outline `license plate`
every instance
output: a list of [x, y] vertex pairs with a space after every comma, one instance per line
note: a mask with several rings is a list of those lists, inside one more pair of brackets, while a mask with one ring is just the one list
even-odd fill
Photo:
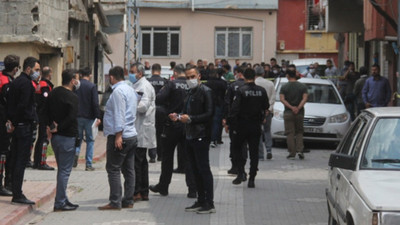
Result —
[[309, 133], [322, 133], [323, 129], [321, 128], [308, 127], [304, 127], [304, 132]]

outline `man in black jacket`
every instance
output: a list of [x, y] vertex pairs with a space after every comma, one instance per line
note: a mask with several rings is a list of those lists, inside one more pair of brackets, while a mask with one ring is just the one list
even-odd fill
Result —
[[[150, 185], [149, 189], [153, 192], [159, 193], [164, 196], [168, 195], [168, 188], [172, 178], [174, 154], [175, 149], [179, 143], [181, 146], [185, 146], [185, 136], [184, 125], [181, 123], [171, 121], [168, 117], [163, 127], [163, 136], [160, 145], [163, 145], [163, 156], [161, 166], [161, 171], [159, 183], [155, 185]], [[184, 99], [186, 98], [189, 88], [186, 82], [185, 70], [183, 65], [180, 64], [174, 67], [174, 72], [177, 76], [175, 80], [167, 83], [165, 87], [161, 89], [156, 98], [156, 104], [164, 104], [168, 105], [166, 113], [181, 112], [184, 105]], [[196, 198], [196, 187], [193, 176], [193, 172], [186, 166], [185, 167], [186, 179], [186, 183], [189, 189], [187, 197], [192, 198]], [[186, 149], [183, 149], [182, 153], [184, 158], [185, 165], [189, 164], [186, 155]]]
[[76, 168], [81, 148], [81, 143], [83, 139], [83, 132], [85, 133], [86, 149], [86, 153], [85, 157], [86, 163], [85, 171], [91, 171], [95, 170], [92, 165], [94, 146], [94, 138], [92, 131], [92, 125], [98, 126], [100, 123], [100, 114], [99, 107], [97, 86], [90, 81], [91, 74], [91, 69], [88, 67], [78, 70], [82, 77], [80, 80], [80, 88], [75, 91], [77, 95], [79, 100], [78, 111], [78, 125], [79, 145], [76, 149], [74, 161], [74, 166]]
[[23, 71], [18, 78], [17, 78], [11, 83], [9, 97], [7, 104], [7, 114], [10, 119], [12, 124], [15, 128], [12, 139], [13, 151], [14, 151], [13, 155], [12, 174], [12, 189], [13, 195], [12, 202], [16, 203], [33, 205], [35, 202], [28, 200], [22, 192], [22, 187], [26, 165], [28, 162], [30, 155], [30, 149], [32, 142], [33, 130], [37, 120], [37, 116], [35, 106], [35, 89], [32, 83], [33, 78], [40, 77], [40, 65], [38, 60], [32, 57], [28, 57], [24, 60], [23, 67]]
[[47, 101], [47, 105], [46, 109], [48, 118], [48, 124], [51, 130], [48, 134], [51, 138], [51, 142], [55, 155], [56, 161], [58, 166], [57, 175], [57, 185], [54, 206], [54, 211], [65, 211], [74, 210], [80, 206], [70, 203], [69, 201], [66, 192], [68, 181], [72, 168], [74, 160], [77, 133], [78, 129], [77, 121], [78, 105], [78, 98], [73, 90], [78, 89], [80, 84], [78, 74], [75, 70], [67, 69], [62, 72], [62, 86], [56, 88], [51, 92]]
[[33, 168], [41, 170], [54, 170], [54, 168], [47, 165], [46, 161], [47, 147], [49, 143], [48, 138], [46, 132], [47, 122], [46, 124], [47, 113], [45, 110], [46, 102], [50, 92], [54, 86], [50, 81], [52, 73], [51, 68], [46, 66], [42, 70], [41, 80], [39, 82], [35, 91], [37, 107], [37, 112], [39, 121], [38, 132], [38, 137], [35, 145], [34, 156], [34, 161]]
[[239, 184], [243, 181], [244, 173], [245, 160], [242, 154], [242, 147], [246, 140], [249, 146], [250, 160], [250, 168], [248, 186], [250, 189], [255, 187], [254, 181], [258, 168], [258, 149], [261, 132], [261, 124], [264, 119], [266, 110], [269, 108], [269, 100], [266, 92], [263, 87], [258, 86], [254, 83], [255, 79], [255, 71], [249, 67], [244, 71], [245, 84], [239, 88], [235, 95], [230, 112], [228, 116], [230, 127], [233, 133], [233, 146], [235, 163], [238, 167], [238, 173], [237, 177], [233, 182], [233, 184]]
[[[12, 161], [10, 157], [10, 146], [11, 134], [12, 130], [11, 125], [7, 117], [7, 98], [10, 85], [13, 80], [15, 75], [18, 71], [20, 63], [20, 58], [15, 55], [7, 55], [4, 60], [4, 64], [5, 68], [0, 74], [0, 196], [12, 196], [11, 187], [11, 167]], [[4, 187], [3, 184], [3, 176], [4, 178]], [[8, 124], [6, 127], [6, 123]]]
[[179, 121], [185, 124], [186, 138], [186, 145], [188, 157], [190, 162], [190, 166], [194, 174], [198, 195], [197, 201], [191, 206], [184, 209], [189, 212], [196, 212], [200, 214], [216, 213], [213, 200], [213, 176], [210, 169], [209, 158], [209, 149], [211, 130], [211, 125], [213, 112], [212, 91], [200, 82], [200, 74], [195, 66], [189, 65], [185, 70], [188, 85], [190, 89], [188, 95], [185, 99], [182, 114], [173, 113], [169, 114], [169, 118], [174, 122]]

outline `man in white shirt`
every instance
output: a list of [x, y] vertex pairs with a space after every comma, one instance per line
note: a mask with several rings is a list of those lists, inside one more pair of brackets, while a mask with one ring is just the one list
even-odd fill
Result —
[[266, 115], [265, 120], [262, 126], [263, 130], [261, 136], [259, 147], [259, 158], [260, 160], [264, 160], [264, 149], [262, 141], [263, 142], [264, 141], [265, 146], [267, 154], [267, 159], [272, 159], [272, 145], [271, 124], [273, 113], [273, 108], [275, 101], [275, 96], [276, 94], [273, 82], [269, 80], [264, 78], [264, 69], [261, 67], [256, 67], [255, 69], [256, 75], [255, 84], [262, 87], [266, 90], [268, 97], [270, 106], [268, 110], [265, 115]]

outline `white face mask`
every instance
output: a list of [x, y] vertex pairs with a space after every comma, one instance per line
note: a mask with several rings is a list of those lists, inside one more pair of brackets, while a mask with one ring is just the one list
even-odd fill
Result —
[[80, 84], [81, 84], [79, 80], [75, 80], [77, 81], [77, 84], [74, 84], [74, 89], [77, 90], [80, 88]]
[[278, 70], [273, 70], [274, 75], [275, 74], [278, 74]]
[[188, 85], [190, 89], [192, 89], [198, 86], [198, 81], [195, 77], [195, 79], [186, 80], [186, 82]]

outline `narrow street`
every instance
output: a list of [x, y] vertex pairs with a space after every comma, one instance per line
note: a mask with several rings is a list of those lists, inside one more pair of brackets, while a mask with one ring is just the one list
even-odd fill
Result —
[[[51, 225], [76, 224], [114, 225], [133, 224], [143, 225], [152, 224], [164, 224], [168, 225], [189, 224], [203, 225], [210, 224], [215, 225], [224, 224], [229, 225], [236, 224], [240, 225], [244, 224], [287, 225], [326, 225], [328, 220], [325, 195], [325, 189], [327, 182], [328, 163], [329, 155], [332, 151], [312, 148], [310, 153], [305, 154], [306, 159], [302, 161], [297, 158], [293, 160], [286, 160], [287, 152], [282, 148], [273, 148], [273, 159], [269, 161], [260, 161], [259, 168], [260, 170], [256, 178], [256, 189], [247, 189], [247, 182], [238, 186], [232, 185], [233, 176], [229, 176], [226, 171], [230, 168], [229, 153], [229, 139], [224, 137], [224, 144], [210, 150], [210, 158], [214, 177], [215, 203], [217, 213], [209, 215], [200, 215], [183, 211], [185, 207], [193, 204], [193, 199], [186, 198], [187, 191], [183, 174], [174, 174], [169, 190], [169, 196], [165, 197], [150, 192], [150, 202], [136, 202], [133, 209], [124, 209], [120, 211], [98, 211], [97, 207], [108, 203], [109, 188], [105, 168], [105, 160], [95, 164], [96, 171], [91, 172], [85, 171], [83, 165], [73, 170], [69, 184], [70, 200], [80, 205], [77, 211], [56, 213], [52, 212], [53, 201], [42, 207], [23, 220], [18, 224], [47, 224]], [[56, 172], [32, 170], [27, 170], [25, 177], [30, 180], [47, 181], [55, 181]], [[161, 162], [149, 165], [150, 184], [156, 184], [159, 178]]]

